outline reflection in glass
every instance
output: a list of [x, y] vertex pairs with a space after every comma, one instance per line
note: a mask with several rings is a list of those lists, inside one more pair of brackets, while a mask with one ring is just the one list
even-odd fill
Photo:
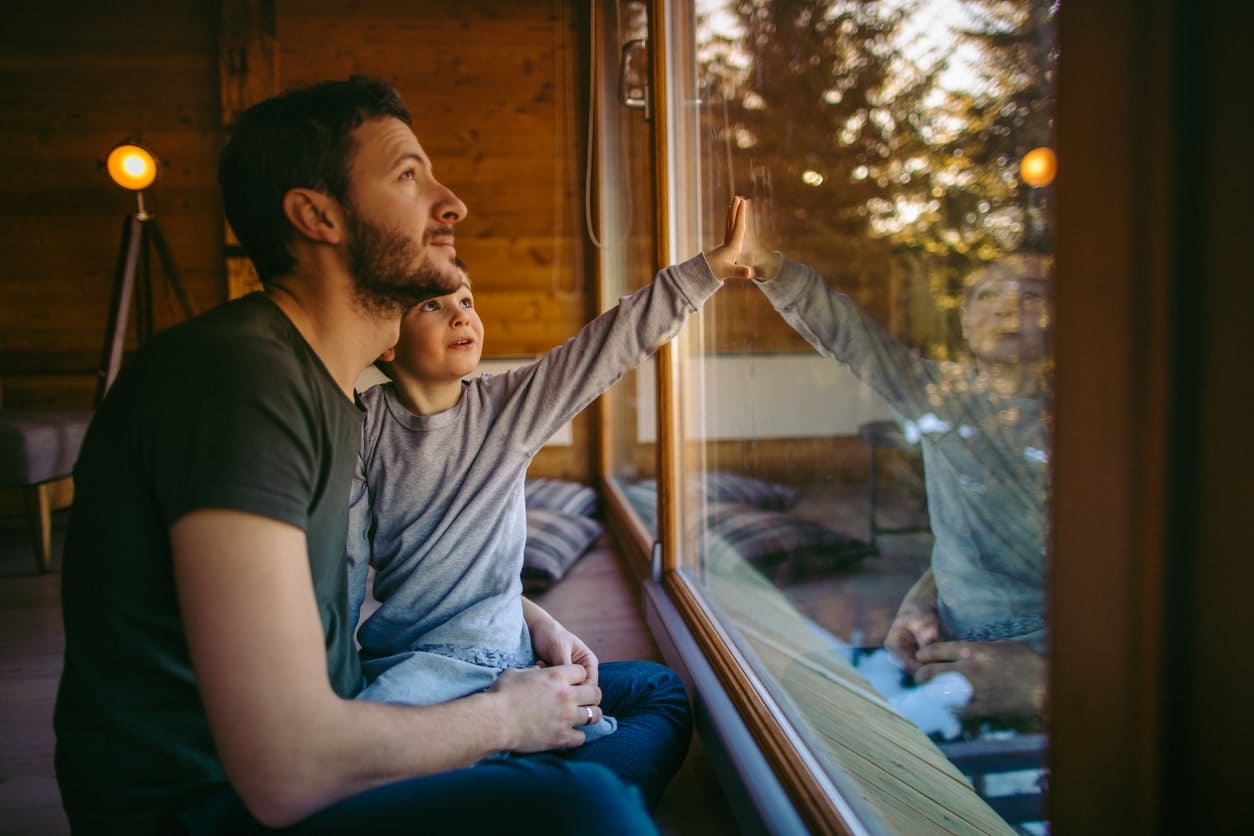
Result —
[[[1050, 178], [1021, 175], [1025, 154], [1052, 145], [1055, 4], [1031, 0], [703, 0], [694, 4], [672, 0], [676, 32], [689, 36], [673, 47], [675, 151], [693, 180], [680, 184], [678, 251], [691, 250], [719, 228], [729, 194], [754, 200], [760, 266], [779, 273], [771, 281], [727, 286], [690, 327], [685, 357], [685, 463], [695, 500], [685, 504], [683, 529], [694, 533], [681, 558], [681, 571], [698, 587], [838, 786], [853, 786], [887, 828], [911, 833], [930, 820], [938, 829], [1043, 830], [1046, 517], [1050, 444], [1049, 387]], [[652, 480], [638, 479], [633, 490], [647, 500]]]

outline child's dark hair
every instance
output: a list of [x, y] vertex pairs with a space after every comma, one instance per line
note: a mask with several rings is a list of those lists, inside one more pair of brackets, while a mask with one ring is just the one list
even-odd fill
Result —
[[325, 82], [284, 93], [253, 106], [241, 113], [233, 135], [222, 152], [219, 175], [226, 218], [264, 281], [292, 270], [295, 260], [288, 246], [292, 231], [283, 211], [282, 200], [291, 188], [314, 188], [344, 203], [348, 193], [350, 168], [355, 147], [352, 132], [368, 119], [392, 116], [411, 125], [411, 116], [396, 90], [385, 81], [355, 75], [347, 80]]

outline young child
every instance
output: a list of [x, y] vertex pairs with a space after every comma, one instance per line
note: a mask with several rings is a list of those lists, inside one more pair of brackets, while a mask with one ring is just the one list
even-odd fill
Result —
[[[660, 272], [652, 284], [632, 294], [532, 364], [501, 374], [469, 379], [482, 354], [484, 333], [468, 278], [456, 292], [416, 305], [403, 319], [398, 344], [379, 359], [392, 380], [361, 394], [366, 410], [359, 476], [351, 503], [349, 543], [350, 601], [360, 608], [370, 562], [376, 570], [373, 592], [381, 605], [357, 631], [367, 684], [360, 699], [431, 705], [489, 688], [504, 670], [538, 664], [580, 664], [596, 683], [599, 663], [587, 646], [521, 593], [521, 573], [526, 535], [524, 480], [529, 463], [548, 438], [606, 389], [675, 335], [686, 320], [729, 278], [752, 278], [752, 270], [735, 263], [744, 231], [744, 202], [736, 197], [729, 206], [724, 241], [719, 247]], [[597, 707], [586, 706], [585, 740], [607, 734], [615, 728]]]

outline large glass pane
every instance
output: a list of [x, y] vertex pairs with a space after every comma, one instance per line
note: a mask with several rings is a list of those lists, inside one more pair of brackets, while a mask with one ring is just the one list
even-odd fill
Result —
[[673, 145], [687, 163], [678, 194], [676, 251], [689, 252], [717, 238], [731, 194], [754, 200], [756, 262], [779, 273], [762, 287], [747, 282], [721, 290], [690, 329], [681, 366], [686, 396], [685, 468], [691, 481], [683, 529], [699, 533], [681, 553], [679, 569], [697, 588], [835, 783], [864, 798], [878, 826], [893, 832], [1043, 830], [1046, 518], [1050, 444], [1049, 339], [1054, 21], [1057, 5], [1039, 0], [678, 0], [672, 3]]
[[[649, 25], [647, 4], [631, 1], [594, 4], [597, 82], [593, 86], [596, 124], [593, 146], [597, 157], [597, 240], [601, 272], [601, 310], [615, 306], [619, 298], [647, 284], [654, 276], [656, 260], [656, 218], [652, 128], [647, 107], [649, 100]], [[653, 359], [629, 373], [602, 399], [606, 470], [613, 482], [623, 487], [653, 478], [656, 470], [656, 401], [653, 383]], [[646, 523], [655, 518], [655, 504], [636, 500]]]

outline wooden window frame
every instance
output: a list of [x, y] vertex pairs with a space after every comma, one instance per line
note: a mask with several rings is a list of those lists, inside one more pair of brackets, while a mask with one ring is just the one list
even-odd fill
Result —
[[[1239, 401], [1252, 364], [1218, 372], [1223, 353], [1241, 352], [1246, 334], [1229, 306], [1253, 307], [1240, 214], [1252, 191], [1247, 160], [1251, 99], [1237, 69], [1251, 61], [1238, 33], [1249, 31], [1251, 12], [1167, 0], [1064, 3], [1059, 13], [1057, 144], [1061, 165], [1057, 183], [1054, 488], [1051, 520], [1050, 823], [1059, 832], [1169, 833], [1234, 819], [1244, 783], [1232, 780], [1247, 761], [1240, 734], [1222, 734], [1244, 717], [1250, 667], [1226, 657], [1219, 639], [1238, 630], [1252, 582], [1245, 534], [1238, 534], [1251, 454]], [[713, 670], [723, 703], [740, 718], [756, 752], [728, 755], [738, 763], [761, 757], [802, 821], [815, 832], [857, 832], [856, 812], [832, 802], [725, 635], [676, 567], [677, 555], [670, 548], [645, 599], [660, 646]], [[658, 381], [661, 543], [679, 543], [680, 416], [675, 412], [683, 368], [673, 344], [660, 353]], [[667, 131], [658, 127], [659, 265], [671, 260]], [[665, 49], [655, 48], [655, 119], [667, 119]], [[655, 5], [653, 44], [665, 43], [665, 28]], [[610, 506], [612, 516], [631, 509], [621, 501]], [[1230, 560], [1212, 557], [1228, 548]]]

